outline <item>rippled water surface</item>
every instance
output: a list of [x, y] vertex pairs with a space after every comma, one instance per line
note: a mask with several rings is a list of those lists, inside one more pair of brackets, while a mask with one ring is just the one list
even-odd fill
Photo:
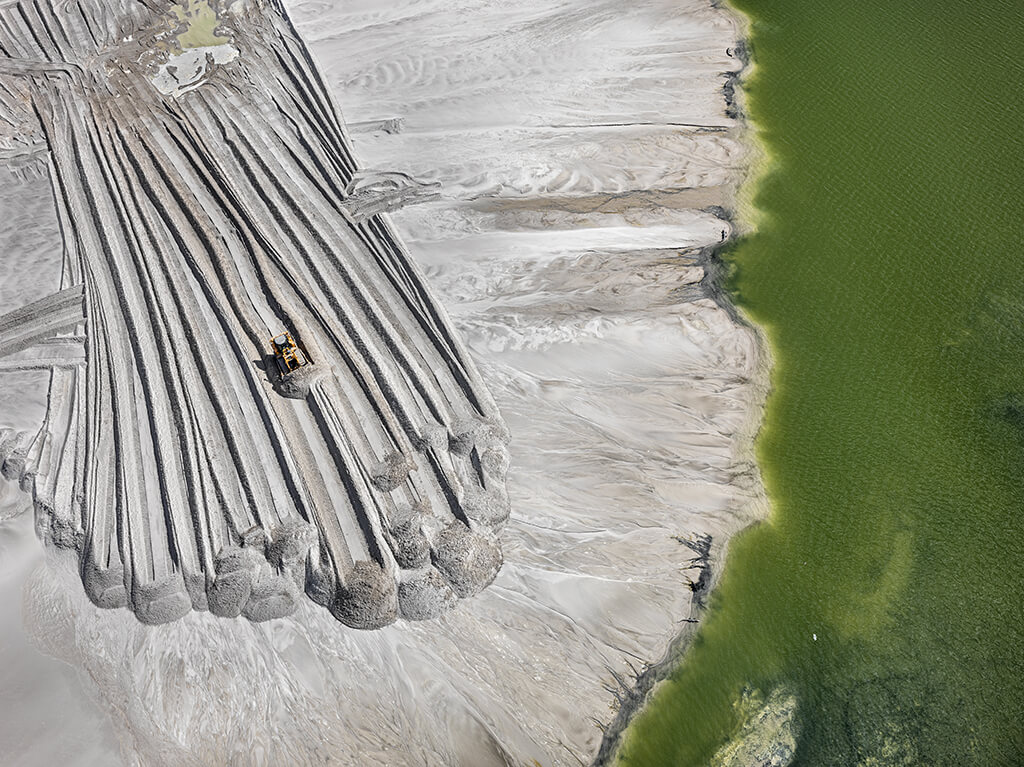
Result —
[[736, 291], [748, 312], [768, 329], [776, 355], [775, 384], [758, 450], [774, 507], [774, 519], [735, 542], [713, 615], [684, 665], [633, 729], [623, 760], [630, 764], [703, 765], [738, 726], [736, 702], [744, 687], [791, 689], [798, 699], [796, 765], [1011, 765], [1024, 761], [1024, 613], [1020, 595], [1024, 577], [1024, 371], [1024, 261], [1021, 257], [1022, 163], [1022, 5], [1014, 3], [813, 3], [806, 0], [740, 0], [734, 4], [750, 15], [757, 68], [748, 85], [749, 105], [769, 155], [755, 198], [759, 231], [733, 252]]

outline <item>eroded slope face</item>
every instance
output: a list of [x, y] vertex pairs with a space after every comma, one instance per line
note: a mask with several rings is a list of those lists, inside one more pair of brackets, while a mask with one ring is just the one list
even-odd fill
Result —
[[[130, 607], [145, 623], [171, 622], [193, 609], [263, 620], [290, 614], [304, 592], [350, 626], [375, 629], [397, 618], [429, 619], [490, 583], [501, 563], [495, 532], [508, 517], [506, 429], [464, 348], [388, 223], [363, 205], [356, 215], [345, 206], [358, 171], [340, 122], [311, 59], [277, 2], [235, 2], [229, 8], [194, 1], [150, 10], [138, 2], [91, 0], [75, 4], [15, 3], [2, 7], [0, 75], [16, 82], [6, 93], [29, 96], [46, 148], [65, 244], [62, 293], [0, 319], [0, 352], [19, 353], [49, 333], [80, 351], [53, 370], [47, 423], [37, 435], [6, 433], [0, 443], [6, 474], [34, 493], [42, 533], [57, 545], [78, 549], [86, 592], [99, 607]], [[289, 332], [304, 364], [290, 371], [267, 340]]]

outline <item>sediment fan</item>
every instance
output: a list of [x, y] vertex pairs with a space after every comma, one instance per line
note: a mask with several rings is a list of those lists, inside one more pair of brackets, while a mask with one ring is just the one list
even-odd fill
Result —
[[[48, 298], [0, 318], [0, 353], [5, 367], [51, 367], [48, 414], [38, 435], [0, 433], [2, 472], [34, 495], [38, 531], [48, 542], [78, 550], [85, 590], [99, 607], [129, 607], [147, 624], [176, 620], [192, 609], [259, 620], [290, 614], [305, 593], [351, 627], [374, 628], [405, 618], [429, 619], [490, 583], [502, 562], [495, 533], [508, 517], [506, 429], [468, 354], [385, 218], [352, 214], [345, 202], [357, 170], [343, 126], [315, 66], [279, 1], [237, 0], [229, 4], [128, 0], [24, 1], [0, 9], [0, 103], [38, 122], [65, 242], [62, 290]], [[268, 339], [288, 331], [309, 362], [290, 374], [276, 368]], [[203, 47], [183, 41], [210, 13], [217, 15]]]

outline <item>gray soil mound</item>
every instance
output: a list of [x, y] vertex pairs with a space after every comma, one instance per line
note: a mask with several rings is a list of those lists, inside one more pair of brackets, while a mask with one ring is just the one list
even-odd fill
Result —
[[486, 525], [494, 529], [500, 528], [508, 519], [511, 511], [511, 507], [507, 495], [497, 490], [484, 490], [472, 486], [466, 491], [462, 506], [463, 510], [467, 517], [475, 522]]
[[281, 396], [292, 399], [305, 399], [310, 393], [315, 384], [322, 380], [325, 374], [322, 368], [314, 364], [310, 364], [284, 376], [277, 376], [274, 381], [274, 388]]
[[123, 573], [119, 566], [117, 569], [96, 567], [90, 563], [83, 569], [82, 578], [86, 593], [92, 602], [102, 608], [110, 608], [125, 607], [128, 603]]
[[409, 519], [392, 530], [393, 549], [396, 560], [401, 567], [411, 569], [417, 569], [428, 563], [430, 558], [430, 548], [428, 540], [422, 531], [420, 523], [417, 519]]
[[216, 577], [208, 593], [209, 610], [214, 614], [223, 617], [236, 617], [240, 615], [251, 595], [254, 582], [261, 566], [264, 562], [258, 552], [250, 548], [231, 547], [223, 550], [216, 560]]
[[249, 598], [242, 610], [242, 615], [252, 621], [258, 622], [286, 616], [290, 614], [296, 609], [300, 594], [294, 582], [288, 578], [274, 574], [269, 574], [259, 577], [253, 584]]
[[442, 573], [458, 596], [464, 598], [474, 595], [492, 582], [496, 576], [502, 561], [501, 553], [497, 544], [481, 535], [470, 531], [465, 525], [459, 522], [454, 522], [438, 535], [433, 555], [434, 566]]
[[392, 575], [369, 561], [356, 562], [347, 583], [339, 588], [335, 602], [331, 607], [332, 614], [341, 622], [353, 628], [368, 629], [379, 628], [394, 622], [398, 615], [398, 604], [396, 583]]
[[435, 618], [450, 608], [455, 602], [457, 598], [451, 587], [441, 574], [431, 567], [421, 575], [418, 575], [400, 583], [398, 587], [398, 599], [401, 616], [409, 620], [423, 620]]
[[170, 577], [162, 581], [140, 584], [133, 589], [132, 598], [133, 610], [141, 622], [152, 625], [167, 623], [179, 619], [191, 611], [192, 605], [181, 578]]

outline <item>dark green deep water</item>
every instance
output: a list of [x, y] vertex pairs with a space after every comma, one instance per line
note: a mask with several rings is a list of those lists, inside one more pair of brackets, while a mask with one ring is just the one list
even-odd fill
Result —
[[753, 194], [759, 229], [730, 253], [736, 301], [767, 331], [777, 361], [758, 454], [773, 507], [771, 520], [734, 540], [711, 613], [677, 672], [628, 732], [621, 759], [626, 765], [702, 765], [737, 728], [735, 702], [745, 685], [767, 692], [782, 685], [798, 696], [798, 765], [1024, 765], [1024, 102], [1024, 4], [1017, 0], [954, 3], [943, 0], [734, 0], [751, 19], [755, 71], [746, 84], [747, 106], [769, 159]]

